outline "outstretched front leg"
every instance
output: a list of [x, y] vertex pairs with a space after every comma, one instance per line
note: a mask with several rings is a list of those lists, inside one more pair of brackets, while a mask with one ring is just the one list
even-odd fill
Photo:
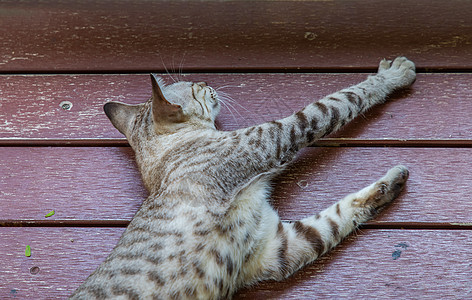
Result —
[[408, 170], [403, 166], [395, 166], [383, 177], [369, 186], [355, 193], [349, 195], [318, 214], [309, 217], [295, 222], [284, 222], [274, 223], [270, 236], [266, 239], [267, 243], [260, 251], [259, 261], [252, 261], [247, 263], [260, 265], [258, 269], [252, 275], [251, 281], [272, 279], [279, 280], [286, 278], [302, 267], [312, 262], [320, 256], [336, 246], [339, 242], [354, 230], [360, 224], [370, 219], [385, 205], [397, 197], [402, 190], [408, 177]]
[[342, 90], [311, 104], [289, 117], [279, 120], [240, 130], [238, 136], [254, 149], [257, 159], [250, 164], [253, 170], [259, 172], [269, 170], [289, 161], [294, 157], [298, 150], [313, 143], [320, 138], [337, 130], [345, 124], [374, 105], [384, 102], [387, 96], [396, 90], [410, 86], [415, 80], [416, 76], [414, 63], [403, 57], [399, 57], [392, 62], [383, 59], [379, 65], [378, 73], [358, 84]]
[[378, 74], [368, 77], [368, 79], [358, 84], [339, 91], [309, 105], [302, 110], [291, 116], [279, 121], [283, 126], [291, 128], [290, 133], [291, 141], [298, 149], [314, 142], [318, 139], [331, 133], [337, 130], [345, 124], [364, 112], [373, 106], [384, 102], [389, 94], [396, 90], [410, 86], [415, 80], [416, 76], [414, 63], [403, 57], [398, 57], [392, 62], [386, 60], [382, 60], [379, 65]]

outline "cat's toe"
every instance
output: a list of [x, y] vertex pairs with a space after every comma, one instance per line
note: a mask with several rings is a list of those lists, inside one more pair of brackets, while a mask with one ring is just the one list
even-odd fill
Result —
[[[386, 69], [381, 69], [379, 66], [379, 71], [390, 83], [394, 89], [407, 87], [414, 83], [416, 77], [415, 64], [411, 61], [404, 57], [397, 57], [391, 64], [390, 68]], [[385, 63], [381, 62], [381, 66], [383, 63], [385, 66]]]
[[390, 169], [384, 177], [383, 180], [389, 182], [396, 184], [398, 183], [403, 184], [405, 183], [409, 176], [409, 173], [408, 168], [402, 165], [398, 165]]
[[397, 197], [400, 192], [402, 191], [409, 176], [409, 172], [407, 168], [405, 166], [399, 165], [398, 165], [388, 171], [384, 178], [386, 182], [390, 183], [388, 184], [390, 188], [392, 196], [393, 196], [392, 199]]
[[381, 72], [389, 69], [391, 65], [391, 61], [390, 60], [382, 59], [379, 64], [379, 67], [378, 71]]
[[401, 56], [396, 58], [395, 59], [392, 64], [392, 68], [397, 68], [397, 69], [401, 67], [403, 63], [404, 65], [404, 63], [409, 60], [405, 57]]

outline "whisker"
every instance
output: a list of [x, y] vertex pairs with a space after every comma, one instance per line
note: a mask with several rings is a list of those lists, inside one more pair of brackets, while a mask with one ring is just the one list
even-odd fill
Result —
[[229, 106], [228, 105], [228, 104], [223, 101], [221, 100], [223, 99], [220, 99], [220, 103], [227, 109], [232, 116], [234, 120], [235, 123], [237, 123], [237, 121], [236, 117]]
[[[220, 96], [220, 101], [224, 102], [227, 107], [230, 107], [237, 113], [240, 118], [246, 121], [248, 121], [248, 120], [254, 123], [256, 123], [256, 121], [251, 117], [252, 113], [251, 111], [247, 109], [236, 101], [230, 97], [222, 96], [221, 98]], [[235, 104], [247, 111], [249, 113], [246, 115], [242, 115], [239, 111], [233, 104]]]
[[179, 65], [178, 73], [178, 77], [179, 81], [182, 81], [183, 77], [183, 64], [184, 66], [186, 52], [184, 50], [184, 54], [183, 52], [182, 58]]
[[237, 101], [233, 98], [227, 94], [223, 92], [219, 92], [219, 95], [220, 93], [222, 97], [227, 98], [225, 99], [232, 103], [239, 106], [240, 107], [246, 111], [246, 112], [251, 113], [253, 112], [247, 109], [247, 108], [242, 105]]
[[231, 108], [240, 116], [238, 117], [244, 118], [244, 116], [242, 116], [238, 110], [234, 107], [230, 101], [227, 102], [225, 101], [229, 99], [221, 98], [220, 97], [220, 101], [225, 104], [227, 108]]
[[[223, 91], [222, 90], [222, 89], [229, 88], [240, 88], [240, 86], [232, 85], [227, 85], [220, 86], [215, 89], [215, 91], [217, 91], [219, 97], [222, 103], [224, 103], [225, 107], [232, 113], [230, 108], [231, 108], [237, 113], [239, 117], [247, 122], [249, 121], [250, 122], [256, 124], [259, 122], [252, 117], [253, 113], [252, 111], [248, 109], [240, 103], [237, 101], [227, 93]], [[244, 110], [244, 111], [248, 113], [246, 115], [242, 115], [239, 110], [235, 107], [235, 105]]]
[[177, 78], [177, 82], [181, 81], [178, 74], [178, 70], [176, 68], [175, 61], [176, 63], [175, 57], [175, 53], [173, 53], [172, 56], [172, 71], [173, 75]]
[[175, 84], [176, 82], [176, 81], [169, 71], [165, 64], [163, 59], [161, 55], [160, 57], [161, 61], [164, 68], [166, 72], [173, 81]]
[[176, 73], [175, 64], [175, 53], [173, 53], [172, 55], [171, 64], [171, 68], [172, 66], [171, 70], [174, 75]]

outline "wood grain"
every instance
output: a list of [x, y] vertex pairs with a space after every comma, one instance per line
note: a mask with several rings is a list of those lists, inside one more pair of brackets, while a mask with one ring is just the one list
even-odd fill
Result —
[[[0, 299], [63, 299], [70, 295], [75, 288], [99, 265], [112, 250], [125, 228], [91, 228], [85, 229], [71, 228], [0, 228], [0, 236], [2, 247], [0, 251], [3, 258], [0, 263]], [[24, 257], [24, 248], [29, 244], [31, 248], [31, 257]]]
[[199, 70], [278, 69], [375, 68], [378, 59], [405, 54], [416, 62], [420, 68], [472, 68], [472, 19], [470, 15], [472, 3], [466, 0], [439, 1], [433, 0], [403, 1], [400, 6], [396, 0], [352, 1], [345, 2], [331, 1], [198, 1], [77, 1], [73, 3], [54, 0], [20, 2], [12, 0], [0, 3], [0, 72], [8, 72], [141, 71], [164, 71], [164, 63], [169, 69]]
[[[294, 220], [305, 217], [312, 213], [320, 210], [348, 194], [358, 190], [381, 178], [388, 169], [396, 165], [403, 164], [409, 168], [410, 176], [404, 193], [374, 220], [381, 223], [388, 222], [456, 222], [450, 220], [461, 220], [458, 222], [468, 222], [472, 219], [471, 204], [468, 195], [472, 190], [472, 176], [462, 168], [468, 169], [470, 149], [391, 148], [322, 148], [320, 149], [306, 149], [295, 163], [288, 168], [286, 172], [282, 173], [273, 195], [274, 205], [283, 219]], [[279, 184], [282, 188], [278, 189]]]
[[[110, 100], [136, 104], [143, 102], [150, 96], [149, 75], [76, 75], [26, 76], [0, 76], [0, 138], [4, 140], [27, 139], [57, 139], [61, 140], [109, 138], [116, 139], [124, 139], [122, 135], [113, 127], [103, 112], [102, 105]], [[472, 124], [464, 111], [471, 110], [472, 90], [468, 87], [472, 79], [472, 73], [464, 74], [419, 74], [416, 82], [410, 90], [394, 95], [390, 101], [372, 110], [354, 121], [343, 130], [330, 137], [341, 138], [375, 140], [395, 139], [400, 140], [439, 140], [446, 139], [471, 140]], [[205, 81], [224, 92], [229, 97], [222, 97], [225, 104], [218, 118], [219, 129], [230, 130], [257, 124], [286, 116], [312, 102], [340, 89], [357, 83], [365, 79], [368, 74], [193, 74], [182, 76], [183, 80]], [[69, 110], [64, 110], [60, 104], [67, 101], [73, 105]], [[169, 77], [165, 76], [167, 82], [173, 82]]]
[[[472, 270], [470, 259], [472, 244], [472, 231], [391, 230], [365, 230], [345, 240], [341, 246], [312, 265], [300, 271], [286, 281], [263, 283], [253, 288], [242, 290], [234, 299], [311, 299], [315, 298], [330, 299], [394, 299], [466, 299], [472, 297], [472, 285], [470, 281]], [[69, 295], [105, 258], [119, 239], [123, 229], [91, 228], [0, 228], [0, 242], [2, 246], [0, 253], [4, 259], [0, 260], [0, 299], [62, 299]], [[24, 247], [30, 244], [32, 251], [32, 257], [24, 257]]]
[[0, 148], [3, 158], [0, 164], [0, 187], [2, 219], [18, 218], [29, 220], [33, 219], [44, 220], [47, 213], [54, 209], [56, 213], [47, 220], [62, 219], [131, 219], [142, 201], [147, 197], [147, 193], [142, 185], [139, 172], [134, 162], [134, 158], [131, 148], [33, 148]]
[[303, 270], [284, 282], [264, 283], [253, 289], [242, 290], [234, 299], [468, 299], [472, 297], [472, 286], [470, 279], [472, 272], [472, 266], [468, 258], [472, 253], [470, 247], [472, 231], [431, 231], [368, 230], [351, 237], [329, 255], [320, 259], [318, 263]]
[[[472, 125], [470, 121], [472, 69], [472, 2], [467, 0], [369, 1], [149, 1], [105, 0], [59, 1], [7, 0], [0, 3], [0, 116], [0, 299], [65, 299], [108, 255], [147, 194], [126, 141], [105, 117], [101, 107], [110, 100], [136, 104], [146, 100], [150, 93], [149, 72], [159, 72], [169, 84], [174, 79], [205, 81], [222, 92], [225, 104], [217, 121], [219, 129], [232, 130], [283, 117], [328, 94], [364, 80], [368, 72], [374, 72], [380, 59], [403, 55], [413, 60], [421, 73], [411, 89], [393, 95], [388, 103], [373, 109], [339, 132], [320, 142], [325, 148], [304, 149], [298, 159], [281, 174], [274, 183], [273, 204], [283, 220], [295, 220], [320, 211], [340, 198], [369, 184], [396, 164], [409, 166], [410, 176], [406, 189], [399, 198], [373, 221], [351, 236], [337, 249], [283, 282], [268, 282], [240, 291], [234, 299], [472, 299], [472, 255], [471, 170]], [[26, 244], [32, 246], [31, 258], [24, 255]], [[50, 210], [55, 210], [55, 216], [44, 218]], [[445, 70], [458, 73], [427, 73]]]
[[[472, 182], [472, 175], [467, 170], [472, 169], [472, 162], [467, 159], [470, 155], [470, 149], [386, 148], [312, 148], [303, 150], [300, 156], [274, 183], [273, 203], [283, 219], [295, 220], [320, 211], [346, 195], [360, 189], [381, 177], [390, 168], [398, 164], [403, 164], [409, 167], [411, 173], [406, 192], [392, 205], [375, 220], [382, 223], [394, 222], [438, 222], [446, 224], [456, 222], [470, 222], [472, 218], [470, 197]], [[5, 147], [0, 149], [0, 174], [4, 174], [0, 179], [0, 220], [45, 220], [45, 214], [54, 209], [57, 213], [47, 220], [130, 220], [146, 196], [138, 171], [134, 163], [131, 148], [100, 147], [96, 148]]]

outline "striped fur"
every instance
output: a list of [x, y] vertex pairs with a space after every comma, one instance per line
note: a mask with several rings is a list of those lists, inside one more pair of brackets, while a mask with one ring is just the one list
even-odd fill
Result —
[[407, 87], [415, 80], [414, 64], [405, 58], [397, 58], [393, 63], [383, 60], [380, 64], [378, 74], [359, 84], [340, 91], [311, 104], [287, 118], [231, 132], [215, 130], [214, 121], [219, 110], [219, 103], [217, 93], [204, 83], [181, 82], [167, 86], [152, 76], [153, 94], [148, 102], [135, 106], [113, 102], [105, 105], [105, 111], [115, 127], [127, 137], [136, 154], [136, 158], [145, 185], [150, 193], [124, 233], [114, 250], [97, 269], [72, 295], [71, 299], [229, 299], [238, 288], [268, 279], [282, 280], [334, 247], [361, 223], [371, 218], [377, 211], [400, 193], [408, 176], [408, 170], [402, 166], [394, 167], [382, 178], [368, 187], [346, 197], [320, 213], [295, 222], [282, 222], [276, 212], [268, 203], [270, 179], [294, 158], [298, 150], [333, 132], [372, 106], [382, 102], [394, 90]]

